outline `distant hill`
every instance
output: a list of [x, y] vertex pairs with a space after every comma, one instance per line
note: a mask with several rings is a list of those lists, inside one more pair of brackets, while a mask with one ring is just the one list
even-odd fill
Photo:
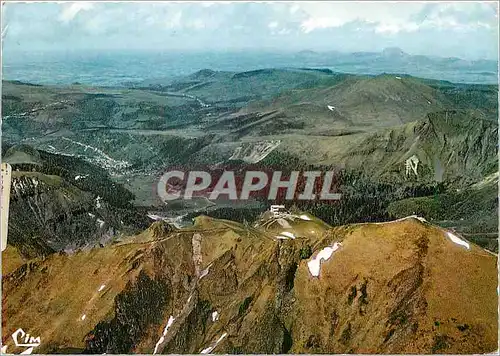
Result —
[[329, 87], [319, 86], [308, 89], [298, 89], [285, 91], [271, 100], [262, 102], [256, 102], [243, 109], [244, 112], [255, 110], [266, 112], [279, 110], [283, 112], [285, 116], [295, 118], [304, 122], [305, 127], [348, 128], [355, 130], [368, 130], [372, 127], [387, 127], [407, 123], [424, 117], [428, 113], [451, 107], [451, 103], [445, 95], [415, 78], [392, 75], [381, 75], [373, 77], [351, 77]]
[[329, 70], [291, 69], [278, 69], [270, 68], [239, 72], [230, 72], [206, 70], [202, 70], [187, 76], [170, 79], [147, 80], [136, 86], [142, 89], [152, 89], [164, 92], [175, 92], [195, 96], [212, 105], [216, 105], [232, 103], [235, 107], [240, 107], [253, 100], [265, 99], [288, 89], [314, 86], [324, 81], [333, 81], [346, 76]]

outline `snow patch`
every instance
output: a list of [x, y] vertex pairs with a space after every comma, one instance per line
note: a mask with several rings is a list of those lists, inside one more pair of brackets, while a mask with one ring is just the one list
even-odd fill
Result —
[[207, 354], [211, 352], [227, 335], [227, 333], [224, 333], [215, 343], [215, 344], [207, 348], [202, 350], [201, 353], [202, 354]]
[[300, 215], [299, 218], [303, 220], [311, 221], [311, 218], [309, 216], [305, 215]]
[[86, 314], [85, 314], [81, 316], [81, 321], [84, 321], [86, 318]]
[[328, 246], [323, 249], [317, 254], [315, 258], [308, 262], [308, 267], [310, 272], [312, 276], [318, 277], [320, 273], [321, 265], [321, 260], [325, 260], [326, 261], [332, 256], [333, 252], [334, 252], [340, 248], [341, 244], [342, 243], [336, 242], [332, 246]]
[[465, 247], [466, 249], [470, 250], [470, 244], [465, 241], [461, 239], [452, 233], [450, 232], [446, 232], [447, 237], [454, 243]]
[[107, 286], [103, 284], [103, 285], [100, 286], [98, 290], [98, 292], [101, 292], [103, 290], [105, 290], [103, 289]]
[[219, 320], [219, 313], [216, 311], [215, 310], [212, 314], [212, 321], [214, 322]]
[[414, 175], [418, 177], [418, 165], [420, 161], [416, 155], [412, 155], [411, 157], [406, 160], [405, 165], [406, 173], [405, 171], [406, 177], [409, 177], [411, 172], [413, 171]]
[[327, 107], [330, 111], [334, 111], [335, 110], [335, 106], [327, 105]]
[[168, 330], [172, 325], [175, 320], [175, 318], [171, 315], [165, 327], [162, 335], [156, 344], [155, 347], [153, 354], [156, 354], [158, 351], [159, 346], [164, 342], [166, 334], [167, 334]]
[[399, 80], [401, 80], [401, 77], [397, 76], [395, 78]]

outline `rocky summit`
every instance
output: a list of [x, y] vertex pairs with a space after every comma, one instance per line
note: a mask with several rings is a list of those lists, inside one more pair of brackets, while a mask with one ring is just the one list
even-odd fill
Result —
[[15, 344], [11, 336], [18, 328], [40, 339], [35, 353], [133, 353], [152, 354], [187, 353], [261, 353], [439, 353], [487, 353], [497, 350], [497, 256], [453, 233], [415, 216], [382, 223], [353, 224], [333, 227], [304, 212], [281, 212], [273, 214], [263, 214], [253, 223], [241, 223], [199, 215], [191, 227], [177, 228], [163, 222], [156, 222], [143, 232], [106, 246], [66, 253], [56, 253], [26, 261], [12, 245], [3, 253], [2, 314], [2, 344], [8, 353], [25, 350]]

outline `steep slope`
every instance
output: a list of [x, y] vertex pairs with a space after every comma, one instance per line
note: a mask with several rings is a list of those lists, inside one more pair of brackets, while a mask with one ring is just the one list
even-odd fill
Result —
[[28, 146], [21, 145], [9, 148], [4, 155], [4, 161], [11, 163], [13, 168], [10, 198], [9, 227], [8, 243], [16, 248], [25, 258], [43, 257], [56, 251], [71, 250], [106, 243], [117, 235], [134, 233], [147, 226], [150, 220], [130, 205], [133, 195], [121, 186], [111, 181], [107, 173], [97, 167], [73, 157], [59, 156], [36, 150]]
[[[40, 336], [41, 344], [35, 352], [138, 353], [331, 353], [365, 352], [388, 353], [478, 353], [494, 351], [497, 346], [497, 324], [496, 257], [438, 228], [413, 218], [382, 224], [369, 224], [330, 228], [306, 214], [302, 217], [286, 218], [293, 232], [296, 227], [303, 230], [293, 238], [281, 239], [264, 226], [281, 224], [264, 216], [252, 227], [229, 221], [198, 217], [193, 228], [176, 230], [163, 223], [155, 223], [139, 237], [117, 244], [69, 255], [52, 255], [42, 261], [31, 262], [3, 277], [3, 343], [10, 352], [16, 350], [9, 335], [22, 325], [26, 332]], [[307, 223], [322, 228], [305, 234]]]
[[[446, 110], [430, 113], [421, 119], [406, 124], [338, 136], [311, 136], [295, 134], [280, 137], [281, 145], [266, 157], [274, 161], [280, 155], [295, 157], [302, 162], [313, 164], [333, 165], [352, 170], [362, 171], [378, 179], [388, 182], [401, 184], [406, 183], [424, 183], [447, 182], [454, 184], [467, 185], [480, 181], [497, 169], [497, 145], [498, 125], [496, 121], [492, 120], [481, 111], [475, 110]], [[413, 169], [407, 170], [409, 160], [414, 161], [416, 173]]]
[[[425, 118], [405, 125], [381, 131], [365, 136], [358, 144], [349, 146], [342, 159], [349, 166], [353, 167], [357, 166], [374, 172], [389, 179], [400, 181], [407, 180], [425, 182], [460, 181], [470, 183], [479, 181], [496, 170], [497, 162], [496, 152], [497, 148], [498, 125], [496, 121], [490, 120], [479, 111], [463, 110], [448, 110], [428, 114]], [[407, 172], [407, 160], [415, 157], [419, 160], [415, 172], [411, 170]]]

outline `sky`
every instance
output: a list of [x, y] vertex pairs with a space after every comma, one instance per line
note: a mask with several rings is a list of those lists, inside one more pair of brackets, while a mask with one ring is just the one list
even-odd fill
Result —
[[218, 51], [255, 50], [278, 51], [299, 51], [303, 50], [326, 51], [334, 50], [343, 52], [380, 51], [387, 47], [398, 47], [407, 53], [470, 59], [498, 59], [498, 2], [330, 2], [236, 2], [71, 2], [6, 3], [2, 10], [2, 32], [4, 54], [20, 51], [97, 50]]

